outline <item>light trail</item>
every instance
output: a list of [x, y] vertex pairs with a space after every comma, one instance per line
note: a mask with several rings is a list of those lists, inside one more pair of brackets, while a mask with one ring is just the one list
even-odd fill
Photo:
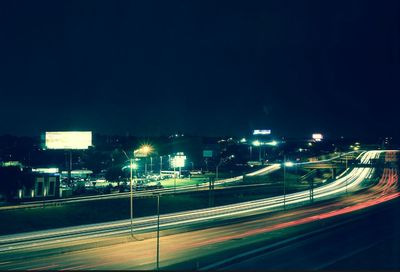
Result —
[[[237, 223], [215, 227], [208, 227], [203, 229], [187, 232], [186, 231], [168, 235], [162, 237], [162, 260], [163, 266], [174, 264], [212, 254], [218, 254], [222, 251], [234, 247], [241, 248], [242, 245], [261, 238], [260, 234], [276, 230], [309, 223], [366, 208], [400, 197], [397, 191], [398, 174], [396, 169], [386, 168], [383, 172], [382, 177], [376, 185], [361, 193], [350, 196], [334, 202], [307, 207], [280, 214], [263, 216], [263, 218], [247, 220]], [[11, 251], [4, 255], [3, 261], [12, 261], [0, 264], [1, 269], [37, 269], [49, 267], [53, 269], [113, 269], [117, 268], [124, 269], [152, 269], [154, 265], [154, 239], [150, 238], [140, 241], [97, 247], [86, 250], [75, 249], [69, 252], [62, 249], [70, 240], [67, 232], [65, 237], [61, 237], [46, 246], [40, 241], [34, 241], [38, 247], [33, 248], [27, 247], [17, 248], [24, 244], [14, 243], [15, 249], [26, 249], [21, 251]], [[77, 236], [74, 243], [69, 243], [68, 246], [81, 244], [81, 239], [89, 236]], [[113, 234], [99, 233], [92, 237], [97, 238]], [[130, 230], [117, 229], [117, 233], [128, 233]], [[153, 231], [151, 224], [142, 227]], [[348, 171], [345, 176], [353, 177], [352, 171]], [[19, 254], [19, 258], [13, 259], [14, 254]], [[34, 254], [25, 259], [28, 253]], [[374, 159], [377, 154], [369, 156]], [[206, 264], [213, 265], [212, 261]], [[127, 229], [128, 223], [123, 227]], [[252, 236], [251, 240], [245, 239]], [[115, 237], [109, 237], [109, 241]], [[91, 241], [100, 241], [95, 239]]]
[[[30, 208], [41, 207], [46, 205], [57, 204], [73, 203], [106, 199], [113, 199], [130, 197], [130, 192], [125, 192], [123, 193], [116, 193], [88, 196], [73, 197], [64, 199], [55, 199], [35, 201], [28, 201], [22, 202], [18, 205], [0, 207], [0, 210], [6, 210], [24, 208]], [[162, 194], [183, 193], [207, 189], [209, 185], [207, 181], [197, 185], [192, 185], [180, 186], [175, 189], [171, 188], [156, 189], [144, 191], [135, 191], [134, 198], [147, 197], [152, 197], [154, 192]], [[281, 169], [281, 163], [276, 163], [244, 175], [248, 177], [259, 176], [265, 175]], [[243, 176], [242, 175], [234, 177], [214, 181], [214, 186], [220, 186], [231, 183], [238, 182], [243, 180]], [[353, 151], [328, 159], [311, 162], [295, 163], [294, 165], [312, 164], [331, 161], [349, 154], [357, 153], [360, 151]]]
[[[112, 222], [57, 229], [52, 230], [8, 235], [0, 237], [0, 252], [16, 249], [31, 247], [33, 242], [37, 245], [43, 245], [57, 243], [59, 239], [66, 241], [72, 241], [84, 238], [90, 238], [129, 232], [128, 226], [129, 224], [128, 220], [121, 220]], [[162, 215], [160, 219], [160, 227], [163, 229], [171, 227], [204, 222], [219, 219], [224, 219], [271, 211], [280, 210], [283, 208], [283, 195], [269, 198], [211, 208]], [[361, 168], [354, 168], [345, 175], [329, 184], [314, 189], [314, 201], [330, 198], [337, 197], [346, 190], [345, 185], [355, 190], [365, 178], [370, 177], [374, 168], [366, 167]], [[156, 216], [150, 216], [134, 220], [135, 231], [146, 231], [155, 229]], [[303, 191], [286, 195], [286, 205], [292, 205], [302, 203], [309, 203], [309, 191]], [[372, 158], [377, 158], [382, 151], [369, 151], [359, 155], [362, 164], [367, 164]]]

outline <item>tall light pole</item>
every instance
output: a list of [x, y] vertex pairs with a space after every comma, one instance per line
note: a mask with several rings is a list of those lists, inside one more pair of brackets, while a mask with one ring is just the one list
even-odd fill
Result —
[[249, 154], [250, 152], [249, 156], [251, 157], [249, 159], [251, 162], [252, 158], [252, 146], [250, 143], [249, 148]]
[[283, 172], [283, 195], [284, 193], [283, 198], [283, 202], [284, 210], [286, 210], [286, 188], [285, 184], [286, 180], [286, 156], [284, 155]]
[[122, 150], [126, 157], [129, 159], [130, 163], [130, 224], [131, 236], [134, 237], [133, 232], [133, 168], [137, 169], [137, 164], [136, 166], [133, 162], [133, 158], [129, 158], [125, 151], [123, 150]]
[[130, 158], [130, 218], [131, 234], [132, 238], [133, 236], [133, 177], [132, 173], [133, 167], [133, 160], [134, 159]]
[[147, 180], [147, 155], [145, 158], [145, 177]]
[[286, 208], [286, 167], [293, 167], [295, 165], [294, 163], [290, 161], [286, 161], [286, 156], [284, 155], [283, 172], [283, 186], [284, 200], [283, 198], [284, 211]]
[[174, 174], [174, 195], [176, 192], [176, 174], [175, 170], [176, 172], [176, 167], [173, 168]]
[[160, 235], [160, 195], [161, 194], [157, 193], [157, 240], [156, 257], [156, 268], [158, 272], [159, 270], [159, 259], [160, 251], [159, 249], [160, 245], [159, 241]]
[[160, 156], [160, 175], [161, 177], [162, 167], [162, 156]]

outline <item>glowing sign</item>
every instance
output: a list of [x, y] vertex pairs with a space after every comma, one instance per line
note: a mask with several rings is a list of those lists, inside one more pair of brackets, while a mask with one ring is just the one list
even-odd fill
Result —
[[47, 149], [88, 149], [88, 147], [92, 145], [92, 132], [84, 131], [73, 131], [69, 132], [46, 132], [45, 137], [45, 145]]
[[59, 172], [59, 169], [57, 168], [33, 168], [32, 171], [33, 172], [43, 173], [54, 174]]
[[186, 156], [185, 155], [184, 156], [182, 152], [178, 152], [176, 156], [174, 156], [171, 160], [171, 164], [173, 168], [178, 167], [184, 167], [185, 165]]
[[267, 135], [271, 134], [271, 130], [254, 130], [253, 133], [253, 135]]
[[314, 133], [316, 134], [312, 134], [312, 138], [316, 141], [321, 141], [323, 139], [323, 135], [319, 133]]
[[203, 150], [203, 157], [208, 158], [213, 157], [213, 151], [211, 150]]

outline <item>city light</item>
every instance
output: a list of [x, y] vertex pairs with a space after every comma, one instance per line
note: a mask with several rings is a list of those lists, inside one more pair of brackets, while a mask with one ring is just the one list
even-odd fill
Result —
[[313, 134], [312, 135], [312, 139], [313, 139], [318, 142], [322, 140], [323, 139], [323, 135], [319, 133], [315, 133]]
[[150, 154], [153, 150], [152, 146], [151, 146], [147, 144], [144, 145], [140, 147], [142, 148], [140, 148], [144, 154]]
[[255, 146], [260, 146], [261, 144], [259, 140], [256, 140], [252, 142], [252, 145]]
[[294, 163], [290, 161], [288, 161], [283, 164], [287, 167], [293, 167], [294, 165]]
[[140, 146], [140, 148], [134, 151], [134, 156], [137, 157], [146, 157], [154, 151], [154, 149], [151, 145], [147, 144], [144, 144]]
[[274, 140], [265, 144], [268, 144], [266, 145], [277, 146], [278, 144], [278, 142]]
[[255, 130], [253, 131], [253, 135], [267, 135], [271, 134], [271, 130], [267, 130], [266, 129], [262, 130]]
[[176, 168], [182, 167], [186, 166], [185, 165], [186, 156], [182, 153], [184, 152], [178, 152], [171, 160], [171, 165], [173, 168], [178, 167]]
[[[132, 169], [134, 169], [134, 170], [138, 169], [138, 164], [136, 163], [132, 163]], [[129, 165], [124, 166], [122, 169], [123, 170], [131, 167], [130, 163]]]

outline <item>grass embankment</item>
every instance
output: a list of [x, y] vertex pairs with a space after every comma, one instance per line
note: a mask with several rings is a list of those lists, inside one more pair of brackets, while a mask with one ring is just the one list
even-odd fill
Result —
[[[128, 197], [122, 199], [116, 199], [100, 200], [67, 204], [59, 206], [50, 206], [38, 208], [9, 210], [0, 211], [0, 235], [30, 231], [72, 226], [76, 225], [96, 223], [117, 220], [128, 219], [130, 206]], [[213, 206], [217, 206], [235, 203], [278, 195], [282, 193], [282, 187], [277, 184], [244, 188], [227, 188], [214, 191]], [[187, 210], [204, 208], [209, 207], [210, 195], [209, 191], [200, 191], [190, 193], [162, 196], [160, 200], [160, 210], [161, 214]], [[142, 198], [134, 201], [134, 218], [152, 215], [156, 213], [156, 198]], [[287, 188], [288, 194], [293, 189]]]
[[184, 178], [180, 179], [168, 178], [170, 179], [159, 180], [161, 181], [151, 182], [147, 183], [147, 185], [155, 185], [159, 182], [165, 188], [174, 188], [175, 184], [176, 184], [177, 188], [179, 186], [185, 186], [192, 185], [201, 184], [205, 182], [208, 182], [208, 178]]
[[[40, 208], [8, 210], [0, 211], [0, 235], [14, 233], [55, 228], [117, 220], [129, 219], [130, 198], [122, 198], [120, 199], [110, 199], [73, 203], [57, 206], [48, 206]], [[265, 176], [250, 178], [246, 178], [243, 182], [231, 184], [223, 189], [219, 189], [214, 191], [211, 205], [217, 206], [264, 198], [283, 194], [283, 175], [282, 171], [277, 171]], [[210, 195], [209, 191], [198, 191], [196, 192], [162, 196], [160, 202], [160, 210], [161, 214], [196, 209], [205, 208], [210, 206]], [[134, 201], [134, 218], [152, 215], [156, 213], [156, 198], [141, 198]], [[304, 174], [287, 171], [286, 176], [286, 193], [309, 189], [307, 184], [301, 184], [297, 181], [299, 175]], [[181, 179], [176, 181], [178, 185], [192, 185], [198, 183], [203, 182], [203, 179]], [[161, 182], [165, 188], [170, 188], [174, 186], [174, 179], [168, 179]], [[255, 186], [235, 188], [233, 185], [255, 185]]]

